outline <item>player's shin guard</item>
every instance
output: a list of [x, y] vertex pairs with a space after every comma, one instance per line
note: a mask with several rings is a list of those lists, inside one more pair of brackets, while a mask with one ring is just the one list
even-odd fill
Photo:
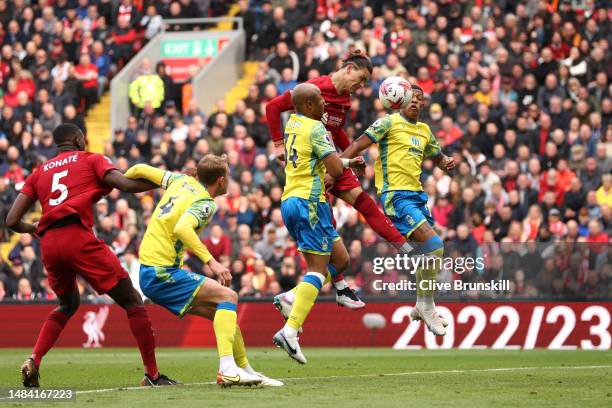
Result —
[[235, 334], [233, 345], [233, 354], [234, 360], [237, 366], [241, 368], [245, 368], [249, 365], [246, 349], [240, 327], [237, 324]]
[[156, 363], [155, 348], [155, 340], [152, 325], [147, 312], [143, 306], [137, 306], [127, 309], [126, 310], [129, 323], [130, 329], [137, 342], [138, 346], [143, 362], [145, 368], [145, 372], [151, 379], [155, 379], [158, 375], [158, 371]]
[[418, 268], [416, 273], [417, 285], [417, 305], [423, 310], [431, 309], [435, 308], [434, 297], [436, 278], [441, 265], [441, 260], [444, 250], [442, 240], [437, 235], [424, 242], [421, 247], [424, 257], [422, 266]]
[[31, 357], [36, 365], [36, 366], [40, 366], [41, 360], [52, 347], [55, 343], [70, 317], [66, 314], [60, 311], [52, 311], [47, 317], [47, 318], [41, 329]]
[[371, 228], [388, 242], [399, 248], [407, 242], [399, 231], [395, 227], [389, 219], [379, 208], [371, 197], [365, 192], [361, 192], [354, 202], [353, 206], [359, 213], [363, 215], [366, 221]]
[[285, 326], [288, 326], [296, 331], [302, 326], [312, 308], [325, 279], [325, 278], [321, 273], [313, 272], [307, 272], [302, 282], [297, 287], [296, 298], [290, 315]]
[[217, 309], [214, 318], [213, 323], [217, 344], [218, 352], [220, 357], [231, 356], [233, 355], [233, 346], [235, 339], [237, 324], [236, 326], [237, 316], [236, 312], [237, 308], [237, 304], [230, 302], [222, 302], [217, 305]]

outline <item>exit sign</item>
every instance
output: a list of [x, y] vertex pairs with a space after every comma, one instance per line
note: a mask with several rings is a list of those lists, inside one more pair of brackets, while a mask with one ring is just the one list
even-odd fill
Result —
[[161, 47], [162, 51], [161, 54], [162, 58], [196, 58], [217, 56], [220, 44], [219, 39], [204, 39], [202, 40], [162, 40]]

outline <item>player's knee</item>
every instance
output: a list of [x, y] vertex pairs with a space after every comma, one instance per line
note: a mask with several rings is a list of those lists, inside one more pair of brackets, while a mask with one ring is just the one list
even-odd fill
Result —
[[238, 295], [234, 290], [227, 288], [222, 288], [224, 289], [221, 295], [221, 299], [219, 303], [223, 302], [227, 302], [235, 304], [237, 304], [238, 300]]
[[80, 306], [80, 302], [78, 298], [76, 298], [76, 301], [74, 300], [70, 302], [66, 303], [60, 304], [56, 310], [65, 314], [69, 317], [73, 316], [76, 312]]
[[424, 242], [421, 246], [421, 253], [429, 255], [443, 257], [443, 242], [441, 238], [437, 235], [435, 235]]

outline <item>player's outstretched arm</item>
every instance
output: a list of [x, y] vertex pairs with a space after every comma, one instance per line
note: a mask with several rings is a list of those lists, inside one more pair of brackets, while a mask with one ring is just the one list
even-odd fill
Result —
[[139, 179], [132, 179], [127, 177], [118, 170], [114, 169], [106, 173], [103, 180], [105, 184], [109, 186], [125, 192], [134, 193], [147, 191], [159, 187], [159, 185], [147, 179], [137, 178]]
[[342, 158], [346, 158], [350, 159], [355, 157], [361, 153], [362, 151], [366, 149], [373, 144], [373, 142], [370, 137], [364, 134], [352, 143], [344, 150], [340, 156]]
[[276, 97], [269, 101], [266, 105], [266, 117], [271, 136], [274, 142], [275, 150], [275, 154], [278, 160], [283, 161], [285, 160], [284, 155], [284, 142], [281, 127], [281, 113], [290, 110], [294, 108], [293, 104], [291, 100], [291, 94], [289, 90], [283, 94]]
[[337, 153], [331, 153], [322, 159], [323, 163], [326, 168], [328, 174], [335, 178], [343, 174], [343, 169], [346, 168], [363, 169], [365, 166], [365, 159], [361, 156], [349, 159], [347, 158], [341, 159]]
[[125, 174], [125, 177], [135, 180], [138, 179], [142, 179], [147, 180], [153, 183], [157, 186], [163, 186], [165, 180], [171, 176], [171, 172], [154, 167], [149, 165], [143, 164], [136, 164], [128, 169]]
[[215, 260], [206, 247], [199, 238], [195, 230], [199, 227], [200, 222], [192, 213], [184, 213], [176, 224], [173, 232], [181, 241], [186, 246], [201, 260], [205, 263], [218, 278], [220, 283], [225, 286], [229, 286], [231, 283], [231, 275], [228, 269]]
[[32, 198], [22, 193], [19, 193], [15, 201], [11, 207], [6, 218], [6, 225], [15, 232], [20, 233], [27, 233], [34, 234], [37, 228], [37, 225], [28, 223], [23, 221], [23, 217], [35, 202]]

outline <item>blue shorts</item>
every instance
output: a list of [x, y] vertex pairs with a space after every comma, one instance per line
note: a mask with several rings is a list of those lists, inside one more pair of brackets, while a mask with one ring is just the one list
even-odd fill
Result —
[[191, 305], [201, 286], [205, 280], [204, 276], [176, 267], [165, 267], [141, 265], [140, 270], [140, 287], [143, 293], [155, 303], [166, 308], [177, 316], [182, 317], [191, 309]]
[[282, 216], [287, 229], [297, 243], [298, 249], [302, 252], [311, 253], [321, 255], [327, 255], [331, 254], [333, 243], [340, 238], [331, 221], [331, 210], [329, 204], [325, 202], [316, 202], [296, 197], [290, 197], [282, 202], [281, 207]]
[[411, 191], [389, 191], [381, 194], [381, 199], [384, 212], [390, 219], [401, 234], [408, 238], [420, 225], [426, 222], [431, 226], [435, 225], [430, 211], [427, 205], [427, 196], [425, 192]]

